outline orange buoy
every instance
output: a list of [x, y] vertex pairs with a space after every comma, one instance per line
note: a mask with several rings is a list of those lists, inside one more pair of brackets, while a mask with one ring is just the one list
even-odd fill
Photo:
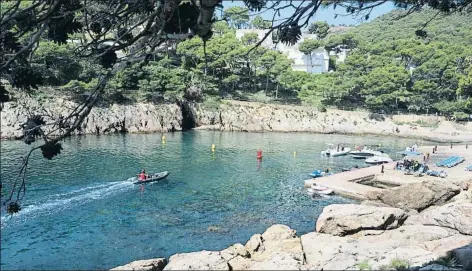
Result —
[[259, 149], [257, 152], [257, 159], [262, 159], [262, 150]]

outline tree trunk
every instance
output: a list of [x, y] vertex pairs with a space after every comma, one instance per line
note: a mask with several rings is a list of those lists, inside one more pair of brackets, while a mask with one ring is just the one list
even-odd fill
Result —
[[[310, 63], [311, 67], [310, 68], [312, 69], [313, 68], [312, 59], [312, 53], [311, 51], [309, 57], [310, 55]], [[311, 73], [311, 70], [310, 71], [309, 73]]]
[[276, 91], [276, 98], [275, 96], [276, 100], [278, 97], [278, 91], [279, 83], [277, 80]]
[[[195, 29], [196, 34], [200, 36], [200, 37], [204, 37], [208, 35], [211, 29], [212, 24], [212, 20], [214, 13], [216, 5], [221, 1], [219, 0], [203, 0], [201, 1], [197, 1], [201, 4], [200, 6], [200, 10], [198, 20], [197, 18], [196, 31]], [[180, 1], [176, 1], [174, 2], [180, 3]]]
[[267, 95], [269, 80], [269, 73], [267, 73], [266, 87], [265, 91], [266, 95]]

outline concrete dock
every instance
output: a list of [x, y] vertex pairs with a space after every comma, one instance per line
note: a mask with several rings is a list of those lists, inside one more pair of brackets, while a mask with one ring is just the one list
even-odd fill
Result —
[[[362, 200], [367, 200], [369, 195], [373, 195], [382, 191], [382, 189], [376, 187], [360, 184], [360, 182], [375, 178], [376, 174], [381, 174], [381, 166], [372, 166], [370, 167], [357, 169], [355, 170], [337, 173], [333, 175], [324, 177], [305, 180], [305, 187], [311, 187], [315, 183], [332, 189], [337, 194], [347, 197]], [[388, 167], [392, 169], [395, 163], [391, 163], [387, 164], [384, 164], [384, 173]]]
[[[421, 182], [427, 179], [437, 179], [439, 178], [425, 175], [419, 177], [412, 175], [405, 175], [403, 171], [394, 170], [395, 162], [384, 164], [384, 173], [381, 173], [381, 165], [373, 166], [335, 174], [330, 176], [305, 180], [305, 187], [309, 187], [315, 183], [332, 189], [335, 193], [346, 197], [360, 200], [364, 200], [368, 199], [385, 189], [377, 187], [361, 183], [376, 183], [376, 186], [383, 183], [385, 187], [390, 187], [417, 182]], [[439, 171], [444, 169], [449, 175], [443, 179], [456, 183], [472, 178], [472, 172], [465, 171], [465, 167], [472, 164], [472, 146], [460, 145], [453, 146], [452, 150], [449, 146], [438, 146], [438, 150], [435, 154], [431, 153], [434, 146], [424, 146], [419, 148], [419, 152], [425, 153], [430, 152], [430, 159], [426, 163], [430, 169]], [[451, 168], [436, 167], [435, 163], [452, 155], [464, 156], [465, 162]], [[417, 156], [417, 160], [423, 161], [423, 156]]]

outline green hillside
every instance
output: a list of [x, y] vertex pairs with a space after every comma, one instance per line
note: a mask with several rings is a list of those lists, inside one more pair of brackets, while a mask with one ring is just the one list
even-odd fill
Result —
[[[452, 115], [456, 112], [470, 112], [472, 91], [472, 30], [469, 26], [469, 19], [466, 15], [456, 14], [445, 17], [438, 16], [423, 29], [424, 33], [418, 33], [423, 26], [435, 16], [435, 12], [427, 10], [401, 18], [402, 12], [396, 11], [385, 15], [369, 23], [361, 25], [342, 34], [328, 37], [326, 43], [330, 47], [341, 44], [346, 44], [352, 49], [345, 63], [338, 65], [333, 73], [314, 76], [314, 82], [309, 86], [304, 86], [300, 93], [303, 100], [309, 102], [316, 102], [322, 96], [324, 104], [349, 107], [363, 107], [376, 111], [384, 111], [437, 112]], [[463, 114], [456, 113], [460, 118]]]

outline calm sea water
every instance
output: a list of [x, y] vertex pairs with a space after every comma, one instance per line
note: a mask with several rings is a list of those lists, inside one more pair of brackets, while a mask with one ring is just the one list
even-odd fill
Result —
[[[3, 209], [1, 220], [1, 269], [106, 269], [135, 260], [169, 256], [173, 254], [201, 250], [219, 250], [237, 242], [245, 243], [253, 234], [262, 232], [271, 225], [277, 223], [287, 224], [302, 234], [313, 230], [316, 218], [328, 204], [352, 202], [337, 196], [311, 199], [303, 189], [303, 182], [312, 170], [327, 167], [336, 170], [364, 162], [347, 157], [322, 158], [319, 153], [326, 148], [326, 142], [336, 143], [343, 142], [348, 146], [380, 143], [390, 154], [414, 142], [410, 140], [383, 137], [274, 133], [227, 133], [200, 131], [182, 133], [166, 134], [167, 140], [165, 145], [161, 143], [161, 135], [125, 135], [76, 137], [66, 140], [61, 158], [50, 161], [40, 158], [39, 152], [30, 163], [27, 191], [21, 213], [7, 218]], [[9, 184], [17, 172], [23, 156], [30, 147], [21, 142], [3, 141], [1, 145], [1, 176], [4, 183]], [[163, 182], [141, 185], [135, 185], [124, 181], [138, 172], [141, 167], [150, 172], [167, 170], [172, 174]], [[258, 147], [263, 150], [264, 157], [262, 163], [255, 160]], [[211, 153], [211, 144], [216, 144], [216, 153]]]

